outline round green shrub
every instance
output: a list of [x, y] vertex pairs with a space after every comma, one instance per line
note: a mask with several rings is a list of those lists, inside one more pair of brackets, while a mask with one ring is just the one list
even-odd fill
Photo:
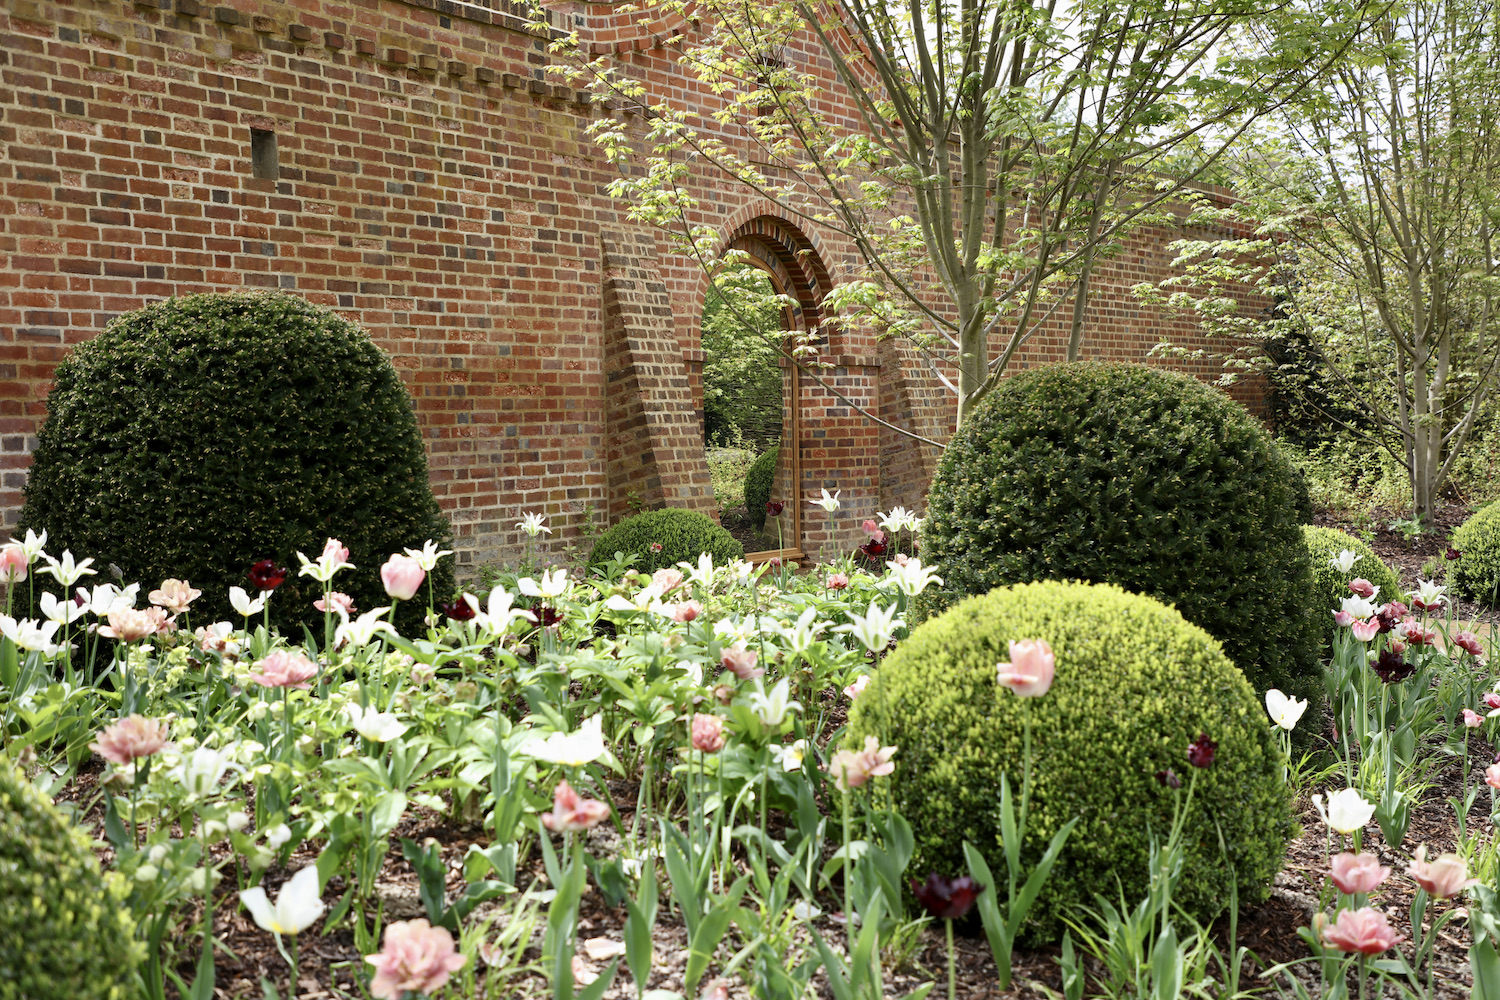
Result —
[[1500, 606], [1500, 502], [1483, 507], [1470, 516], [1452, 535], [1449, 544], [1463, 554], [1458, 559], [1448, 563], [1448, 579], [1458, 595], [1475, 601], [1486, 607]]
[[[1341, 530], [1313, 525], [1304, 525], [1303, 532], [1311, 560], [1312, 579], [1311, 600], [1324, 623], [1325, 634], [1335, 628], [1330, 613], [1340, 608], [1342, 601], [1352, 595], [1348, 587], [1349, 580], [1362, 577], [1380, 589], [1375, 600], [1381, 603], [1393, 600], [1404, 600], [1399, 576], [1376, 555], [1371, 547], [1360, 539]], [[1352, 550], [1358, 557], [1349, 573], [1345, 574], [1330, 564], [1342, 550]]]
[[[1030, 713], [1034, 754], [1028, 836], [1022, 847], [1022, 870], [1032, 870], [1055, 832], [1074, 816], [1081, 817], [1033, 910], [1032, 937], [1055, 941], [1060, 918], [1077, 905], [1094, 905], [1094, 893], [1117, 899], [1117, 882], [1133, 905], [1146, 887], [1150, 835], [1166, 839], [1174, 812], [1174, 793], [1153, 777], [1167, 768], [1195, 786], [1186, 825], [1186, 858], [1177, 898], [1190, 912], [1208, 918], [1229, 900], [1230, 878], [1237, 878], [1241, 901], [1265, 899], [1292, 830], [1290, 790], [1281, 780], [1281, 752], [1258, 696], [1209, 635], [1160, 602], [1110, 585], [1049, 581], [1005, 587], [965, 601], [919, 627], [886, 659], [850, 711], [850, 745], [859, 746], [868, 734], [898, 748], [889, 784], [892, 803], [913, 824], [917, 845], [910, 872], [963, 873], [965, 840], [981, 851], [995, 874], [1006, 870], [1001, 848], [1001, 773], [1006, 773], [1018, 800], [1023, 766], [1024, 715]], [[1056, 678], [1048, 694], [1025, 701], [997, 684], [996, 663], [1009, 659], [1009, 640], [1044, 639], [1055, 652]], [[1219, 743], [1214, 766], [1200, 771], [1190, 766], [1185, 748], [1201, 732]]]
[[922, 552], [940, 571], [949, 594], [982, 594], [997, 586], [1049, 578], [1111, 583], [1161, 599], [1217, 639], [1259, 692], [1273, 687], [1320, 705], [1319, 626], [1308, 600], [1312, 577], [1300, 526], [1312, 516], [1305, 483], [1256, 421], [1228, 396], [1187, 376], [1133, 364], [1077, 363], [1023, 371], [1000, 382], [956, 432], [941, 460], [930, 491]]
[[[297, 551], [316, 560], [329, 536], [342, 540], [356, 568], [335, 576], [334, 588], [350, 595], [361, 611], [389, 603], [378, 572], [389, 555], [431, 539], [447, 543], [451, 532], [429, 488], [425, 454], [409, 396], [390, 360], [359, 327], [326, 309], [287, 295], [235, 294], [172, 298], [119, 317], [92, 341], [82, 344], [58, 366], [25, 491], [20, 527], [47, 530], [49, 551], [93, 557], [98, 568], [113, 563], [147, 592], [166, 578], [185, 579], [204, 593], [190, 610], [193, 624], [237, 619], [227, 600], [230, 585], [251, 590], [245, 572], [258, 560], [270, 558], [290, 571], [269, 602], [273, 622], [298, 637], [305, 622], [320, 636], [323, 616], [311, 607], [322, 585], [298, 573]], [[432, 580], [437, 600], [446, 600], [454, 588], [451, 559], [444, 558]], [[408, 629], [420, 623], [426, 603], [424, 594], [401, 609], [397, 623]]]
[[137, 958], [130, 921], [122, 900], [108, 891], [87, 837], [60, 814], [47, 797], [24, 779], [8, 762], [0, 761], [0, 1000], [114, 1000], [132, 995], [133, 971]]
[[[603, 533], [596, 542], [589, 558], [589, 568], [601, 566], [614, 557], [617, 552], [638, 555], [633, 567], [643, 573], [674, 566], [680, 561], [696, 562], [701, 553], [709, 553], [717, 566], [745, 556], [743, 546], [728, 532], [701, 513], [676, 509], [660, 509], [645, 512], [626, 518]], [[653, 552], [649, 547], [654, 543], [662, 545], [661, 551]]]
[[767, 515], [766, 505], [771, 497], [780, 449], [778, 445], [761, 454], [751, 465], [746, 475], [744, 495], [747, 512], [757, 529], [763, 528]]

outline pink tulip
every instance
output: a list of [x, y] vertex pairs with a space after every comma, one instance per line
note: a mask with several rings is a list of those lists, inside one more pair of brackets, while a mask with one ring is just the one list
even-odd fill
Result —
[[375, 967], [375, 974], [370, 985], [371, 995], [382, 1000], [400, 1000], [406, 994], [432, 994], [445, 987], [452, 973], [464, 966], [466, 957], [458, 953], [451, 935], [445, 928], [431, 926], [426, 919], [419, 918], [408, 921], [396, 921], [386, 927], [381, 953], [365, 957], [365, 961]]
[[332, 611], [336, 613], [341, 610], [345, 615], [353, 615], [356, 609], [351, 597], [341, 592], [331, 591], [327, 595], [326, 599], [321, 598], [312, 602], [315, 609], [322, 612]]
[[108, 625], [99, 628], [99, 634], [128, 643], [150, 636], [157, 631], [156, 622], [143, 611], [132, 609], [109, 610], [107, 617]]
[[574, 832], [590, 829], [609, 816], [610, 806], [604, 802], [580, 796], [566, 780], [561, 780], [554, 790], [553, 811], [542, 813], [540, 818], [546, 828], [554, 832]]
[[1453, 643], [1476, 658], [1482, 658], [1484, 651], [1482, 643], [1478, 636], [1468, 631], [1460, 631], [1453, 636]]
[[1367, 642], [1373, 639], [1379, 632], [1379, 623], [1377, 619], [1373, 618], [1367, 620], [1356, 619], [1349, 624], [1353, 635], [1359, 642]]
[[1477, 728], [1483, 725], [1484, 717], [1467, 708], [1462, 710], [1462, 720], [1464, 725], [1469, 728]]
[[1335, 922], [1324, 927], [1322, 936], [1326, 945], [1345, 952], [1357, 952], [1367, 955], [1380, 955], [1396, 945], [1401, 939], [1389, 923], [1385, 914], [1372, 907], [1366, 907], [1356, 910], [1345, 909], [1339, 913]]
[[1490, 785], [1493, 788], [1500, 789], [1500, 764], [1492, 764], [1486, 768], [1485, 775], [1486, 784]]
[[317, 667], [303, 655], [282, 650], [278, 650], [269, 654], [256, 664], [256, 670], [248, 675], [248, 679], [265, 687], [295, 688], [310, 689], [308, 681], [317, 674]]
[[0, 582], [16, 583], [23, 582], [27, 579], [28, 563], [23, 547], [17, 543], [10, 543], [0, 548]]
[[1456, 854], [1446, 852], [1429, 863], [1426, 859], [1427, 848], [1425, 844], [1418, 848], [1414, 859], [1408, 866], [1408, 872], [1417, 883], [1432, 896], [1439, 898], [1449, 898], [1457, 895], [1469, 887], [1480, 883], [1478, 878], [1469, 878], [1465, 861]]
[[144, 717], [138, 714], [133, 714], [103, 729], [96, 742], [90, 744], [90, 748], [109, 761], [123, 767], [136, 759], [153, 755], [167, 746], [168, 727], [165, 720]]
[[1010, 662], [997, 664], [999, 684], [1009, 688], [1018, 696], [1028, 698], [1046, 694], [1054, 680], [1055, 672], [1055, 657], [1049, 644], [1044, 640], [1009, 641]]
[[732, 673], [740, 680], [752, 679], [763, 675], [765, 670], [756, 668], [758, 657], [757, 651], [728, 646], [721, 651], [721, 664], [724, 669]]
[[381, 576], [387, 594], [394, 599], [409, 600], [414, 596], [424, 580], [426, 575], [419, 562], [414, 558], [401, 554], [393, 554], [381, 568]]
[[827, 588], [831, 590], [842, 590], [849, 586], [849, 577], [843, 573], [834, 573], [829, 576], [827, 582]]
[[350, 552], [338, 539], [330, 538], [325, 543], [325, 547], [320, 558], [321, 562], [333, 564], [348, 562]]
[[1346, 612], [1341, 610], [1333, 612], [1333, 617], [1336, 624], [1340, 627], [1348, 627], [1356, 620], [1354, 616]]
[[672, 568], [663, 568], [655, 571], [652, 576], [652, 584], [657, 585], [664, 596], [674, 590], [681, 585], [684, 576], [679, 570]]
[[1349, 582], [1348, 586], [1350, 591], [1361, 598], [1368, 600], [1374, 597], [1379, 588], [1375, 586], [1368, 580], [1361, 578], [1357, 578]]
[[855, 682], [843, 688], [843, 692], [851, 701], [856, 699], [868, 685], [870, 681], [869, 675], [861, 675]]
[[702, 615], [704, 609], [702, 604], [696, 600], [689, 600], [671, 606], [673, 620], [680, 623], [688, 623]]
[[142, 610], [151, 625], [153, 634], [169, 635], [176, 631], [176, 625], [175, 618], [168, 615], [165, 608], [154, 606]]
[[697, 713], [693, 715], [691, 722], [691, 742], [694, 749], [704, 753], [715, 753], [722, 749], [725, 744], [722, 719], [717, 715]]
[[1491, 692], [1484, 695], [1482, 699], [1483, 704], [1488, 708], [1493, 709], [1500, 709], [1500, 693], [1495, 693]]
[[886, 539], [885, 532], [879, 528], [874, 520], [867, 520], [863, 522], [862, 529], [873, 542], [880, 543], [884, 543]]
[[189, 605], [202, 594], [185, 581], [174, 579], [166, 579], [160, 588], [151, 592], [148, 597], [151, 603], [178, 614], [187, 613]]
[[893, 756], [897, 752], [895, 747], [881, 747], [876, 736], [867, 736], [863, 749], [859, 751], [841, 750], [835, 753], [828, 766], [828, 771], [834, 776], [836, 786], [841, 791], [860, 787], [873, 777], [886, 776], [894, 772]]
[[1340, 892], [1350, 895], [1371, 892], [1391, 874], [1391, 868], [1381, 866], [1377, 857], [1373, 854], [1344, 852], [1334, 856], [1330, 862], [1332, 880]]

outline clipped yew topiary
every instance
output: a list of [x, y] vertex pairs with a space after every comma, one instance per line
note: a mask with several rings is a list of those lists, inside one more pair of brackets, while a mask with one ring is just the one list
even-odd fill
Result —
[[[618, 553], [635, 554], [634, 569], [649, 573], [661, 568], [675, 566], [678, 561], [696, 562], [701, 553], [709, 553], [717, 566], [745, 556], [743, 546], [730, 534], [703, 514], [671, 508], [644, 512], [624, 519], [603, 533], [596, 542], [588, 562], [589, 569], [604, 565]], [[662, 546], [658, 552], [650, 550], [653, 543]]]
[[1452, 535], [1449, 545], [1462, 553], [1459, 558], [1448, 564], [1448, 578], [1456, 593], [1487, 607], [1500, 606], [1500, 502], [1483, 507], [1470, 516]]
[[0, 761], [0, 1000], [122, 1000], [133, 995], [133, 971], [137, 958], [131, 924], [123, 900], [112, 895], [105, 883], [87, 837], [63, 817], [44, 794], [31, 785], [7, 761]]
[[[117, 318], [93, 340], [82, 344], [58, 367], [26, 488], [21, 528], [47, 529], [50, 550], [95, 558], [98, 568], [113, 563], [147, 591], [169, 577], [187, 580], [204, 594], [191, 609], [192, 624], [237, 619], [227, 600], [230, 585], [251, 589], [245, 574], [253, 563], [268, 558], [291, 571], [270, 601], [273, 622], [298, 637], [305, 621], [321, 636], [323, 616], [311, 607], [322, 586], [298, 573], [297, 550], [315, 559], [329, 536], [342, 540], [357, 568], [338, 574], [333, 585], [365, 610], [388, 603], [378, 569], [391, 553], [451, 536], [430, 489], [425, 454], [409, 396], [388, 356], [359, 327], [327, 309], [287, 295], [233, 294], [171, 298]], [[452, 560], [444, 559], [433, 581], [436, 597], [445, 601], [453, 590]], [[415, 626], [426, 608], [424, 598], [403, 608], [397, 624]]]
[[[1075, 815], [1080, 818], [1033, 911], [1032, 938], [1056, 941], [1061, 917], [1078, 905], [1092, 905], [1095, 892], [1117, 899], [1117, 878], [1128, 900], [1138, 899], [1146, 886], [1150, 835], [1165, 839], [1173, 816], [1175, 794], [1154, 776], [1169, 768], [1187, 785], [1196, 779], [1185, 835], [1186, 858], [1177, 901], [1202, 918], [1227, 904], [1232, 877], [1243, 902], [1262, 900], [1281, 864], [1292, 826], [1290, 790], [1281, 780], [1281, 753], [1259, 698], [1212, 637], [1158, 601], [1110, 586], [1051, 581], [1002, 588], [964, 601], [916, 629], [883, 663], [850, 711], [848, 743], [857, 747], [868, 734], [898, 748], [889, 785], [894, 806], [913, 823], [917, 846], [910, 872], [955, 875], [966, 869], [961, 846], [968, 840], [984, 854], [993, 872], [1001, 872], [1000, 774], [1007, 773], [1018, 797], [1023, 763], [1023, 711], [1031, 715], [1034, 751], [1028, 836], [1022, 847], [1024, 871], [1035, 866], [1055, 832]], [[1057, 675], [1048, 693], [1025, 701], [997, 683], [996, 663], [1009, 659], [1009, 640], [1044, 639], [1054, 650]], [[1214, 762], [1207, 770], [1190, 766], [1186, 748], [1201, 732], [1219, 744]]]
[[751, 465], [747, 472], [744, 492], [747, 512], [757, 529], [763, 528], [767, 515], [766, 505], [771, 497], [780, 449], [778, 444], [760, 455]]
[[1186, 618], [1214, 636], [1259, 692], [1273, 687], [1320, 705], [1319, 628], [1310, 600], [1310, 563], [1300, 527], [1312, 516], [1305, 483], [1253, 417], [1222, 393], [1187, 376], [1135, 364], [1075, 363], [1023, 371], [997, 384], [959, 429], [942, 457], [929, 494], [923, 553], [944, 576], [946, 592], [927, 602], [935, 610], [954, 594], [980, 594], [1001, 585], [1047, 578], [1113, 583], [1174, 605]]
[[[1311, 599], [1325, 627], [1325, 633], [1333, 631], [1332, 611], [1339, 609], [1343, 600], [1352, 596], [1347, 583], [1361, 577], [1379, 588], [1376, 601], [1380, 603], [1395, 600], [1405, 600], [1398, 575], [1377, 556], [1369, 545], [1353, 535], [1337, 529], [1305, 524], [1303, 531], [1311, 562], [1312, 582]], [[1357, 558], [1347, 574], [1332, 564], [1344, 549], [1354, 552]]]

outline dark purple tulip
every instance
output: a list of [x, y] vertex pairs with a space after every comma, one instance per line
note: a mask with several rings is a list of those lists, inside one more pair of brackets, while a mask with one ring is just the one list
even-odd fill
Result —
[[273, 590], [283, 583], [288, 573], [286, 568], [277, 566], [272, 559], [263, 559], [253, 564], [247, 574], [247, 578], [252, 587], [261, 591], [269, 591]]
[[1211, 766], [1214, 762], [1217, 749], [1217, 743], [1209, 738], [1206, 733], [1200, 733], [1196, 740], [1189, 744], [1187, 751], [1190, 764], [1198, 768], [1206, 768]]
[[911, 880], [911, 887], [919, 902], [935, 917], [947, 919], [960, 919], [967, 914], [984, 888], [968, 876], [949, 879], [932, 872], [924, 883], [918, 883], [915, 879]]

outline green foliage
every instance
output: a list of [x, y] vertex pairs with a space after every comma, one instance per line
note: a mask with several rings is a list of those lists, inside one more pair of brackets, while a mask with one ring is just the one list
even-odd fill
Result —
[[[1348, 581], [1361, 577], [1380, 588], [1376, 600], [1380, 603], [1392, 600], [1404, 600], [1399, 575], [1378, 558], [1370, 546], [1358, 538], [1337, 529], [1305, 524], [1303, 534], [1311, 559], [1312, 581], [1310, 600], [1317, 614], [1325, 623], [1325, 633], [1333, 629], [1330, 612], [1339, 608], [1342, 601], [1352, 595], [1348, 588]], [[1354, 551], [1358, 557], [1349, 573], [1344, 574], [1329, 562], [1345, 549]]]
[[[297, 550], [315, 559], [329, 536], [343, 541], [356, 568], [336, 576], [335, 588], [350, 595], [361, 611], [388, 603], [378, 569], [390, 554], [451, 535], [429, 487], [425, 454], [409, 396], [388, 357], [358, 327], [328, 310], [291, 296], [234, 294], [171, 298], [117, 318], [92, 341], [80, 345], [57, 369], [26, 490], [20, 528], [47, 529], [50, 549], [113, 564], [148, 590], [166, 577], [185, 578], [204, 593], [191, 610], [196, 624], [235, 618], [226, 597], [229, 586], [249, 587], [244, 574], [255, 561], [270, 558], [292, 571], [270, 601], [273, 621], [295, 636], [306, 621], [321, 635], [322, 615], [311, 607], [322, 586], [297, 574]], [[452, 560], [443, 560], [432, 584], [439, 600], [453, 590]], [[410, 629], [420, 620], [425, 600], [409, 602], [397, 621]]]
[[1480, 508], [1452, 534], [1450, 545], [1462, 552], [1462, 556], [1448, 565], [1448, 578], [1456, 593], [1488, 607], [1500, 606], [1500, 502]]
[[[1055, 832], [1075, 816], [1081, 817], [1033, 910], [1032, 937], [1053, 941], [1062, 916], [1099, 893], [1138, 898], [1147, 885], [1150, 835], [1165, 839], [1173, 819], [1174, 795], [1153, 777], [1167, 767], [1197, 786], [1186, 822], [1186, 862], [1177, 901], [1197, 916], [1210, 917], [1222, 906], [1236, 877], [1241, 900], [1263, 900], [1292, 830], [1289, 789], [1280, 781], [1281, 755], [1258, 697], [1209, 635], [1157, 601], [1110, 586], [1049, 581], [1003, 588], [968, 600], [920, 627], [885, 660], [851, 710], [849, 744], [860, 745], [867, 734], [898, 748], [890, 788], [893, 804], [916, 828], [915, 872], [964, 872], [963, 842], [974, 844], [1000, 870], [1000, 777], [1005, 771], [1014, 787], [1021, 783], [1024, 713], [1030, 713], [1035, 753], [1022, 871], [1035, 866]], [[1056, 656], [1056, 680], [1047, 695], [1024, 701], [997, 684], [995, 663], [1008, 659], [1009, 640], [1046, 639]], [[1201, 772], [1189, 766], [1185, 748], [1202, 731], [1219, 743], [1215, 765]], [[1228, 858], [1220, 855], [1221, 832]]]
[[[700, 554], [709, 552], [717, 566], [744, 556], [743, 546], [726, 531], [703, 514], [677, 509], [661, 509], [646, 512], [626, 518], [603, 533], [595, 544], [588, 563], [590, 569], [606, 564], [618, 552], [638, 555], [633, 568], [648, 573], [684, 561], [695, 562]], [[661, 551], [653, 552], [649, 547], [654, 543], [662, 545]]]
[[132, 995], [130, 984], [137, 958], [127, 909], [106, 887], [88, 838], [62, 816], [47, 797], [24, 779], [8, 762], [0, 761], [0, 1000], [114, 1000]]
[[1277, 443], [1284, 456], [1298, 469], [1306, 480], [1314, 509], [1370, 515], [1377, 509], [1410, 510], [1412, 503], [1412, 495], [1406, 472], [1389, 452], [1342, 433], [1319, 447], [1306, 449], [1278, 438]]
[[753, 453], [737, 448], [727, 448], [721, 449], [709, 448], [707, 457], [715, 503], [722, 516], [724, 512], [743, 508], [745, 501], [745, 484], [749, 469], [754, 461]]
[[704, 417], [704, 434], [709, 443], [736, 444], [742, 441], [757, 449], [780, 438], [783, 418], [783, 388], [778, 346], [784, 335], [784, 306], [765, 271], [750, 264], [722, 271], [706, 296], [702, 326]]
[[1210, 632], [1260, 692], [1272, 687], [1319, 703], [1318, 629], [1307, 599], [1312, 579], [1300, 525], [1311, 516], [1305, 485], [1256, 421], [1225, 395], [1186, 376], [1132, 364], [1079, 363], [1033, 369], [1001, 381], [960, 428], [943, 455], [929, 495], [922, 550], [939, 568], [949, 592], [981, 595], [996, 586], [1033, 580], [1066, 579], [1113, 583], [1175, 605], [1186, 619]]
[[748, 514], [758, 530], [764, 526], [767, 515], [766, 504], [770, 502], [780, 450], [779, 444], [759, 456], [747, 471], [744, 487], [745, 504]]

